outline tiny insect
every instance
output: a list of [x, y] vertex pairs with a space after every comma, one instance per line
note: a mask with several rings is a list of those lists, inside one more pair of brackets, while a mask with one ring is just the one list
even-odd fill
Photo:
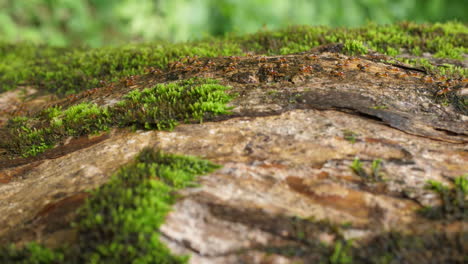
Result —
[[206, 66], [211, 67], [216, 65], [216, 63], [210, 60], [208, 60], [208, 63], [207, 61]]
[[193, 63], [198, 60], [199, 57], [196, 55], [195, 55], [191, 57], [189, 56], [185, 57], [182, 61], [185, 61], [189, 63]]
[[447, 87], [441, 90], [436, 93], [437, 95], [441, 95], [445, 94], [450, 91], [452, 90], [448, 87]]
[[287, 59], [285, 58], [279, 58], [279, 60], [278, 61], [282, 63], [286, 63], [287, 61]]
[[228, 58], [232, 61], [236, 62], [240, 60], [240, 57], [236, 56], [231, 56]]
[[392, 72], [399, 72], [400, 70], [400, 69], [395, 67], [389, 66], [388, 65], [387, 70], [388, 70]]
[[425, 76], [427, 77], [423, 77], [422, 80], [424, 83], [434, 83], [435, 80], [431, 77], [429, 76]]
[[333, 71], [333, 69], [330, 73], [333, 75], [341, 78], [344, 77], [344, 72], [338, 71]]
[[99, 91], [99, 88], [97, 87], [90, 90], [91, 95], [92, 94], [93, 94]]
[[369, 55], [368, 58], [376, 60], [380, 60], [381, 58], [381, 56], [375, 55]]
[[114, 83], [111, 82], [108, 86], [105, 87], [106, 90], [110, 90], [114, 89]]
[[406, 74], [398, 73], [394, 75], [396, 77], [394, 78], [401, 79], [402, 79], [406, 77], [407, 75]]
[[207, 66], [202, 66], [204, 67], [200, 68], [200, 71], [205, 72], [203, 71], [208, 71], [210, 68]]
[[67, 99], [72, 102], [76, 102], [74, 101], [78, 100], [78, 96], [76, 94], [72, 94], [68, 96]]
[[175, 69], [179, 69], [184, 67], [184, 64], [182, 62], [178, 61], [174, 62], [169, 63], [169, 68], [175, 70]]
[[443, 84], [443, 85], [449, 87], [447, 86], [451, 86], [456, 85], [456, 81], [451, 79], [446, 80]]
[[161, 74], [163, 73], [162, 70], [159, 69], [155, 67], [150, 67], [145, 70], [147, 73], [156, 74]]
[[282, 75], [280, 73], [273, 69], [269, 69], [267, 72], [269, 75], [274, 77]]
[[358, 64], [357, 63], [357, 68], [359, 68], [359, 70], [364, 71], [368, 68], [367, 67], [366, 65]]
[[192, 71], [196, 68], [190, 65], [186, 67], [185, 66], [185, 71]]
[[194, 61], [192, 64], [195, 66], [200, 66], [204, 63], [198, 60]]
[[307, 66], [303, 65], [300, 69], [301, 72], [304, 73], [308, 73], [312, 71], [313, 69], [313, 67], [311, 66]]
[[237, 69], [233, 66], [229, 66], [224, 69], [225, 72], [230, 72], [235, 70]]
[[131, 76], [127, 77], [120, 81], [123, 82], [128, 88], [128, 86], [132, 86], [136, 84], [135, 81], [135, 76]]

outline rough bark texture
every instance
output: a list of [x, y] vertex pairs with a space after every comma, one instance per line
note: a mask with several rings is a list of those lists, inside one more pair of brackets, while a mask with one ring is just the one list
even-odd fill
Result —
[[[87, 195], [85, 191], [102, 185], [114, 171], [131, 160], [143, 148], [149, 145], [167, 152], [199, 156], [224, 166], [220, 170], [200, 178], [201, 187], [185, 190], [161, 230], [164, 241], [176, 253], [191, 254], [191, 263], [291, 263], [296, 260], [311, 263], [317, 259], [317, 242], [332, 244], [339, 234], [360, 244], [372, 243], [394, 231], [423, 238], [428, 234], [448, 236], [460, 241], [456, 246], [444, 245], [448, 249], [440, 258], [421, 253], [413, 258], [414, 263], [436, 263], [453, 250], [462, 261], [461, 250], [467, 252], [466, 219], [448, 221], [427, 219], [417, 212], [424, 206], [435, 206], [441, 203], [437, 194], [424, 188], [429, 179], [452, 185], [452, 179], [468, 171], [467, 136], [468, 129], [467, 116], [452, 106], [443, 106], [434, 100], [437, 85], [427, 80], [424, 71], [405, 66], [375, 62], [376, 54], [357, 58], [340, 54], [331, 46], [296, 55], [264, 57], [257, 56], [210, 59], [215, 65], [207, 71], [192, 70], [186, 66], [172, 68], [161, 74], [150, 74], [137, 78], [135, 87], [120, 85], [96, 90], [93, 94], [84, 92], [78, 101], [92, 101], [101, 105], [112, 104], [126, 91], [149, 86], [153, 84], [197, 76], [214, 78], [229, 86], [239, 95], [232, 103], [232, 114], [201, 124], [183, 124], [171, 132], [114, 130], [104, 135], [71, 140], [35, 158], [0, 161], [0, 241], [21, 244], [34, 240], [53, 246], [74, 242], [74, 230], [68, 226]], [[370, 172], [372, 160], [381, 159], [380, 179], [365, 179], [349, 169], [355, 157], [359, 157], [365, 170]], [[53, 104], [68, 105], [71, 101], [63, 100]], [[461, 90], [466, 91], [466, 83], [460, 82]], [[0, 98], [10, 97], [12, 93], [3, 93]], [[292, 247], [294, 254], [284, 253]], [[206, 64], [209, 59], [199, 59]]]

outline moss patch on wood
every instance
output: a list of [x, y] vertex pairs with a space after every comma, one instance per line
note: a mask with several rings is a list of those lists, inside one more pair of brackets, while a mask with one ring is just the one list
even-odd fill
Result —
[[31, 117], [24, 116], [11, 119], [2, 130], [3, 136], [0, 140], [0, 147], [6, 149], [12, 157], [20, 155], [24, 157], [34, 156], [54, 146], [65, 138], [81, 136], [105, 131], [112, 127], [124, 127], [131, 126], [144, 129], [172, 129], [180, 122], [189, 122], [198, 121], [218, 115], [229, 113], [230, 108], [226, 105], [234, 96], [226, 93], [228, 87], [220, 85], [216, 80], [196, 78], [166, 84], [158, 84], [153, 87], [141, 90], [134, 90], [123, 96], [123, 99], [113, 106], [102, 107], [92, 103], [81, 103], [65, 109], [58, 107], [50, 107]]
[[465, 174], [454, 179], [454, 186], [451, 188], [436, 181], [428, 181], [427, 188], [437, 193], [441, 201], [441, 205], [439, 206], [422, 208], [424, 209], [419, 212], [424, 216], [433, 220], [457, 220], [468, 221], [468, 174]]
[[[276, 31], [266, 31], [244, 36], [233, 36], [190, 43], [176, 44], [161, 42], [146, 44], [136, 44], [119, 47], [107, 47], [94, 49], [78, 48], [61, 48], [23, 44], [0, 43], [0, 91], [12, 89], [20, 85], [32, 85], [44, 91], [61, 95], [71, 94], [99, 86], [101, 81], [116, 81], [125, 76], [143, 74], [147, 67], [166, 68], [169, 63], [180, 59], [185, 56], [195, 56], [208, 57], [241, 55], [247, 52], [262, 54], [288, 54], [306, 51], [318, 46], [333, 43], [344, 43], [347, 52], [354, 54], [364, 54], [370, 49], [392, 56], [407, 54], [418, 56], [424, 53], [433, 54], [435, 58], [445, 58], [461, 60], [467, 52], [468, 29], [463, 23], [450, 22], [423, 25], [404, 23], [383, 26], [372, 24], [358, 28], [338, 28], [298, 26]], [[431, 64], [442, 73], [445, 68]]]
[[189, 257], [172, 255], [169, 250], [159, 239], [159, 234], [158, 230], [177, 198], [175, 191], [184, 188], [196, 186], [196, 176], [211, 172], [220, 167], [211, 162], [188, 156], [182, 156], [162, 153], [146, 147], [131, 164], [125, 166], [113, 175], [108, 183], [93, 191], [83, 207], [79, 211], [77, 221], [73, 225], [78, 231], [78, 243], [60, 249], [52, 250], [33, 243], [21, 249], [10, 247], [0, 248], [0, 260], [4, 263], [186, 263]]
[[53, 264], [64, 263], [64, 256], [62, 250], [52, 250], [41, 245], [33, 242], [22, 248], [18, 248], [12, 245], [0, 247], [0, 262], [8, 264], [13, 263], [23, 263], [27, 264], [31, 263], [38, 264]]

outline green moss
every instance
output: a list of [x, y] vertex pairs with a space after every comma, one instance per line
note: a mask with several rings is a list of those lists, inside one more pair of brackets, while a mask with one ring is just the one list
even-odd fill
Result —
[[350, 256], [350, 252], [352, 248], [352, 243], [349, 241], [345, 241], [344, 243], [341, 241], [339, 241], [335, 243], [333, 252], [329, 259], [329, 263], [332, 264], [344, 264], [353, 263], [353, 259], [351, 255]]
[[437, 70], [436, 73], [445, 76], [452, 78], [463, 77], [467, 77], [468, 75], [468, 69], [457, 66], [456, 66], [449, 64], [444, 64], [437, 66]]
[[356, 141], [359, 135], [359, 134], [354, 132], [350, 130], [344, 130], [342, 131], [343, 135], [343, 138], [348, 141], [349, 141], [354, 144]]
[[9, 247], [0, 247], [0, 257], [1, 263], [126, 263], [187, 263], [188, 257], [184, 256], [174, 256], [169, 250], [159, 239], [159, 229], [177, 198], [173, 192], [182, 188], [196, 186], [195, 176], [211, 172], [220, 167], [207, 161], [192, 157], [167, 154], [146, 147], [132, 163], [123, 167], [112, 176], [110, 181], [91, 193], [84, 206], [79, 209], [77, 221], [73, 225], [78, 231], [78, 240], [76, 244], [54, 251], [35, 244], [30, 245], [22, 249], [17, 249]]
[[150, 129], [171, 129], [177, 125], [180, 121], [186, 122], [195, 120], [201, 122], [204, 118], [229, 113], [229, 108], [225, 105], [233, 98], [225, 93], [228, 87], [219, 85], [217, 81], [208, 79], [190, 79], [181, 82], [166, 84], [159, 84], [152, 88], [141, 91], [135, 90], [126, 95], [123, 100], [110, 110], [115, 118], [115, 122], [121, 126], [136, 125], [141, 128]]
[[432, 207], [427, 207], [420, 211], [422, 215], [430, 219], [436, 220], [440, 220], [444, 219], [449, 220], [468, 220], [468, 174], [465, 174], [454, 179], [454, 186], [450, 188], [437, 181], [428, 181], [426, 188], [435, 192], [438, 194], [442, 203], [440, 206]]
[[158, 231], [176, 198], [173, 194], [174, 191], [182, 188], [194, 186], [195, 176], [210, 172], [219, 167], [208, 162], [191, 157], [164, 154], [148, 148], [140, 153], [135, 162], [119, 170], [108, 183], [92, 193], [91, 197], [80, 210], [79, 219], [76, 224], [79, 235], [78, 256], [80, 263], [185, 263], [188, 257], [180, 257], [171, 255], [168, 249], [160, 242]]
[[383, 179], [380, 171], [381, 169], [382, 160], [381, 159], [377, 159], [373, 160], [371, 166], [370, 173], [369, 173], [364, 169], [363, 164], [360, 160], [360, 159], [356, 157], [353, 161], [350, 167], [354, 173], [355, 173], [362, 178], [368, 181], [374, 182], [378, 181], [382, 181]]
[[30, 243], [22, 248], [17, 248], [13, 246], [8, 246], [0, 247], [0, 263], [9, 264], [17, 263], [22, 264], [56, 264], [63, 263], [64, 257], [63, 253], [58, 250], [56, 251], [46, 248], [36, 243]]
[[7, 149], [12, 156], [19, 155], [24, 157], [36, 155], [54, 146], [66, 137], [74, 137], [107, 131], [111, 127], [121, 127], [132, 126], [136, 128], [151, 129], [172, 129], [180, 122], [186, 122], [201, 121], [206, 118], [229, 113], [229, 108], [226, 104], [234, 97], [226, 93], [228, 87], [220, 85], [215, 80], [194, 78], [187, 80], [166, 84], [160, 84], [142, 91], [136, 90], [129, 92], [120, 102], [110, 107], [102, 107], [92, 103], [83, 103], [64, 109], [57, 107], [51, 107], [32, 117], [18, 117], [11, 119], [3, 129], [5, 137], [0, 139], [0, 147]]
[[442, 31], [445, 35], [458, 34], [468, 34], [468, 29], [465, 24], [457, 22], [453, 22], [448, 21], [450, 22], [440, 23], [436, 23], [431, 26], [430, 25], [428, 29], [427, 27], [427, 31], [433, 31], [431, 32], [438, 31]]
[[169, 62], [183, 57], [196, 55], [205, 57], [226, 56], [235, 54], [240, 55], [241, 51], [239, 45], [227, 42], [216, 41], [216, 43], [201, 42], [186, 44], [174, 44], [162, 42], [158, 42], [151, 44], [138, 44], [119, 47], [108, 47], [93, 49], [74, 48], [62, 49], [53, 47], [35, 46], [27, 44], [23, 46], [19, 44], [20, 48], [15, 48], [8, 44], [0, 44], [0, 84], [0, 91], [8, 90], [22, 84], [27, 84], [36, 86], [41, 90], [62, 95], [71, 94], [99, 86], [100, 81], [116, 81], [125, 76], [143, 74], [145, 69], [150, 66], [165, 68]]
[[348, 54], [351, 55], [356, 55], [365, 54], [369, 51], [368, 50], [364, 45], [362, 41], [356, 40], [346, 40], [343, 45], [343, 51]]
[[106, 47], [94, 49], [78, 48], [58, 48], [25, 44], [13, 44], [0, 43], [0, 91], [11, 89], [23, 84], [33, 85], [42, 90], [62, 95], [78, 92], [98, 86], [100, 81], [115, 81], [125, 76], [143, 74], [146, 67], [150, 66], [166, 68], [169, 62], [178, 60], [185, 56], [197, 55], [203, 57], [240, 55], [248, 51], [265, 54], [285, 54], [305, 51], [320, 45], [334, 43], [343, 43], [347, 51], [353, 53], [366, 53], [367, 47], [395, 57], [401, 50], [414, 54], [431, 53], [438, 57], [461, 59], [462, 54], [466, 54], [468, 33], [466, 25], [454, 22], [441, 24], [425, 24], [403, 23], [385, 26], [372, 24], [358, 28], [338, 28], [298, 26], [276, 31], [264, 31], [250, 35], [229, 37], [182, 44], [159, 42], [144, 44], [137, 44], [119, 47]]
[[367, 50], [363, 45], [365, 44], [369, 47], [382, 53], [389, 55], [395, 55], [401, 49], [410, 51], [417, 48], [421, 52], [437, 53], [444, 45], [452, 45], [453, 47], [466, 49], [466, 25], [459, 23], [449, 22], [451, 23], [432, 25], [420, 25], [412, 23], [403, 23], [385, 26], [373, 24], [358, 28], [334, 28], [302, 26], [271, 32], [262, 32], [252, 35], [243, 38], [248, 47], [261, 47], [259, 52], [272, 54], [285, 53], [280, 51], [285, 47], [289, 47], [294, 44], [295, 47], [314, 47], [320, 45], [334, 43], [344, 43], [346, 47], [357, 48], [363, 52]]

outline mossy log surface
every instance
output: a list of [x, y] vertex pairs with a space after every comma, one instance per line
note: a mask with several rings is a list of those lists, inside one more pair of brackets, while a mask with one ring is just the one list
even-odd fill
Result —
[[312, 27], [294, 27], [287, 30], [181, 44], [160, 43], [88, 50], [45, 47], [0, 45], [0, 124], [0, 241], [7, 246], [0, 248], [0, 262], [53, 263], [239, 263], [461, 263], [467, 262], [468, 136], [467, 26], [455, 23], [424, 25], [405, 23], [385, 26], [370, 25], [359, 29]]

